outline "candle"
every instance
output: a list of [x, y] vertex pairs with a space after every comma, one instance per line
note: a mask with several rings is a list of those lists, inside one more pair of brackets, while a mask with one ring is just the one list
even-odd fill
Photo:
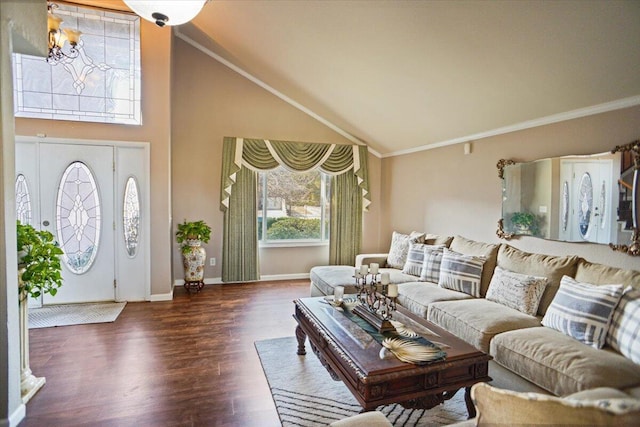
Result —
[[390, 281], [390, 273], [388, 272], [385, 272], [381, 273], [381, 284], [384, 285], [388, 285]]
[[388, 297], [394, 298], [398, 296], [398, 285], [396, 284], [389, 284], [388, 287], [388, 294], [387, 292]]
[[367, 275], [369, 271], [369, 269], [368, 265], [361, 265], [360, 268], [360, 274], [365, 275]]
[[371, 263], [370, 266], [370, 273], [374, 275], [376, 275], [378, 274], [379, 264], [377, 263]]
[[357, 266], [355, 269], [355, 274], [354, 272], [355, 277], [358, 277], [360, 273], [360, 270]]
[[336, 286], [334, 289], [334, 301], [337, 302], [342, 302], [344, 294], [344, 286]]

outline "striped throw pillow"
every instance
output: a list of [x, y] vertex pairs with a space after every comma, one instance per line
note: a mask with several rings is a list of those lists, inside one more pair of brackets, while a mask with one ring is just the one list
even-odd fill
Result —
[[557, 330], [586, 344], [598, 349], [604, 346], [607, 333], [613, 312], [621, 297], [624, 285], [595, 285], [587, 283], [581, 283], [566, 275], [561, 278], [560, 286], [542, 321], [544, 326]]
[[[427, 251], [439, 250], [442, 255], [442, 251], [443, 245], [436, 246], [419, 243], [410, 243], [406, 261], [402, 272], [409, 275], [420, 276], [423, 268]], [[420, 280], [424, 280], [421, 277]]]
[[419, 280], [434, 283], [439, 283], [441, 264], [445, 246], [441, 245], [436, 246], [429, 246], [424, 248], [424, 257]]
[[632, 289], [628, 289], [624, 293], [614, 311], [606, 342], [613, 348], [636, 363], [640, 364], [640, 290]]
[[438, 285], [443, 288], [449, 289], [465, 293], [475, 297], [480, 297], [480, 285], [483, 267], [487, 258], [478, 256], [464, 255], [445, 248], [441, 263]]

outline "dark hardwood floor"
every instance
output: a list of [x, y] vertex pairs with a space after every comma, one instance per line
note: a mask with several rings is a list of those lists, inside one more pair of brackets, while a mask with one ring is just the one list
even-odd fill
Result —
[[280, 426], [279, 420], [253, 343], [257, 340], [294, 335], [293, 299], [309, 295], [309, 280], [226, 285], [208, 285], [198, 294], [189, 294], [181, 287], [175, 289], [173, 301], [128, 303], [119, 318], [113, 323], [71, 326], [30, 330], [30, 365], [35, 375], [46, 377], [46, 385], [27, 403], [27, 414], [20, 427], [65, 426]]

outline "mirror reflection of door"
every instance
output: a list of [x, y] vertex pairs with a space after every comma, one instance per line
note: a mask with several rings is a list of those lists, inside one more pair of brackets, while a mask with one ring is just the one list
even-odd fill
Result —
[[611, 160], [562, 160], [560, 170], [560, 192], [562, 199], [562, 205], [560, 221], [561, 226], [559, 231], [561, 239], [572, 241], [585, 241], [597, 243], [607, 243], [615, 240], [616, 236], [611, 234], [614, 230], [610, 225], [612, 221], [610, 220], [616, 202], [615, 195], [611, 190], [613, 186], [613, 164]]

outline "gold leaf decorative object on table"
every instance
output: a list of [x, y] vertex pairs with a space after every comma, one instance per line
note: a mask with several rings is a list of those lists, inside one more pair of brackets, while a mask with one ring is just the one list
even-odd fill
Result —
[[430, 346], [420, 343], [407, 340], [400, 338], [387, 338], [383, 340], [382, 345], [390, 351], [401, 361], [414, 364], [420, 364], [435, 360], [441, 359], [444, 354], [441, 349], [434, 346]]
[[391, 320], [391, 323], [394, 327], [399, 335], [404, 336], [402, 337], [414, 338], [418, 337], [418, 333], [417, 333], [413, 330], [402, 323], [397, 321]]

